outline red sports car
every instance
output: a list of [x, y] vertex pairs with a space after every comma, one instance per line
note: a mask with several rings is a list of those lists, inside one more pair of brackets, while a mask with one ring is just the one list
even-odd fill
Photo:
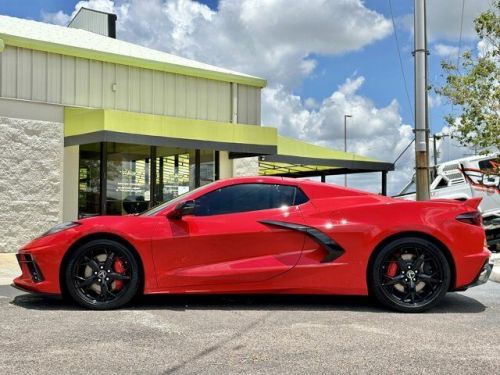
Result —
[[386, 306], [405, 312], [423, 311], [437, 304], [448, 291], [463, 290], [487, 281], [492, 268], [476, 199], [461, 202], [448, 200], [417, 202], [400, 200], [351, 189], [304, 180], [269, 177], [224, 179], [204, 186], [141, 214], [133, 216], [99, 216], [58, 225], [21, 249], [17, 255], [23, 274], [14, 280], [15, 286], [28, 291], [68, 296], [83, 306], [94, 309], [109, 309], [123, 306], [138, 294], [223, 293], [276, 293], [350, 295], [373, 295]]

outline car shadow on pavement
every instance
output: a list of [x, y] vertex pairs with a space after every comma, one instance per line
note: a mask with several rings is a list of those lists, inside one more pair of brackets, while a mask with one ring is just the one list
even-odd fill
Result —
[[[349, 296], [299, 295], [168, 295], [160, 296], [143, 296], [126, 307], [127, 310], [174, 310], [178, 311], [191, 310], [237, 310], [278, 311], [282, 310], [291, 311], [295, 310], [302, 311], [343, 311], [381, 313], [391, 311], [382, 307], [369, 297]], [[68, 301], [55, 297], [30, 294], [22, 294], [14, 297], [11, 304], [27, 309], [44, 310], [81, 310], [84, 309]], [[487, 309], [485, 305], [475, 299], [459, 293], [448, 293], [444, 300], [436, 307], [426, 313], [430, 314], [453, 313], [480, 313]]]

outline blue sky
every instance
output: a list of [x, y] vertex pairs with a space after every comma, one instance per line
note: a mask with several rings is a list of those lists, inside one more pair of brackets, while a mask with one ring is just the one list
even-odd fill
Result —
[[[269, 85], [262, 93], [262, 124], [276, 126], [281, 134], [338, 149], [343, 149], [343, 115], [350, 112], [348, 139], [350, 151], [392, 162], [412, 139], [413, 71], [412, 0], [345, 0], [341, 2], [317, 0], [300, 1], [284, 0], [153, 0], [91, 0], [84, 1], [65, 0], [0, 0], [0, 14], [8, 15], [64, 25], [68, 22], [77, 4], [118, 13], [118, 38], [157, 49], [268, 79]], [[456, 51], [478, 46], [471, 21], [490, 6], [490, 0], [427, 0], [429, 39], [429, 84], [438, 86], [443, 81], [440, 63], [443, 58], [457, 60]], [[444, 100], [431, 93], [430, 124], [432, 132], [440, 132], [444, 124], [443, 116], [451, 110]], [[398, 163], [396, 172], [389, 176], [394, 187], [401, 186], [413, 173], [412, 149]], [[441, 161], [462, 156], [465, 151], [448, 139], [439, 146]], [[395, 39], [397, 35], [410, 101], [406, 95]], [[394, 14], [395, 34], [392, 25], [390, 3]], [[361, 187], [369, 188], [366, 181], [360, 178]], [[463, 36], [459, 42], [461, 23]]]
[[1, 14], [24, 18], [29, 18], [37, 20], [41, 19], [42, 11], [52, 12], [56, 12], [61, 9], [67, 13], [72, 11], [77, 1], [57, 0], [25, 0], [21, 1], [13, 0], [0, 0], [0, 10]]

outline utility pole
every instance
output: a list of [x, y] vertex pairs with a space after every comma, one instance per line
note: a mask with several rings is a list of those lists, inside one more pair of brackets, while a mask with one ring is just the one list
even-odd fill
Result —
[[414, 45], [415, 95], [415, 140], [416, 162], [416, 197], [418, 201], [430, 199], [429, 182], [428, 157], [428, 140], [427, 101], [427, 57], [428, 53], [426, 35], [426, 7], [425, 0], [414, 0]]
[[[347, 152], [347, 118], [351, 118], [353, 116], [345, 114], [344, 117], [344, 152]], [[347, 174], [345, 174], [344, 177], [344, 186], [347, 187]]]

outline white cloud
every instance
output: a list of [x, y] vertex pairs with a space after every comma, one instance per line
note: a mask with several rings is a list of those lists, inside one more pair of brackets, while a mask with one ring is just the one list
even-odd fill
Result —
[[458, 55], [459, 51], [459, 47], [441, 43], [438, 43], [433, 46], [433, 51], [437, 56], [449, 59], [456, 59]]
[[[358, 92], [364, 82], [364, 76], [349, 78], [316, 108], [309, 108], [308, 104], [302, 101], [300, 97], [289, 93], [281, 86], [266, 89], [263, 93], [263, 124], [279, 124], [281, 134], [304, 140], [312, 141], [320, 145], [337, 149], [344, 149], [343, 137], [344, 133], [344, 114], [351, 114], [352, 118], [347, 119], [348, 151], [368, 156], [380, 160], [392, 162], [413, 139], [413, 131], [410, 125], [402, 123], [398, 103], [394, 100], [385, 107], [378, 107], [368, 98], [361, 96]], [[412, 172], [413, 152], [410, 148], [397, 164], [398, 172], [389, 174], [391, 192], [396, 193], [399, 188], [411, 178]], [[380, 178], [369, 175], [349, 176], [349, 186], [354, 186], [376, 192], [380, 191]], [[331, 181], [342, 183], [342, 179], [331, 177]]]
[[495, 49], [495, 46], [487, 39], [483, 39], [478, 41], [477, 46], [478, 56], [481, 57], [485, 57], [486, 55], [490, 55], [490, 57], [492, 53]]
[[473, 21], [480, 13], [489, 9], [491, 5], [491, 0], [464, 0], [463, 24], [461, 21], [462, 9], [462, 1], [458, 0], [427, 0], [427, 19], [429, 30], [429, 37], [432, 39], [458, 40], [460, 35], [460, 27], [462, 23], [462, 39], [471, 39], [476, 37], [476, 33], [474, 29]]
[[[271, 82], [278, 82], [289, 88], [296, 87], [315, 70], [316, 64], [312, 54], [337, 55], [360, 49], [369, 44], [388, 36], [392, 31], [392, 24], [380, 14], [367, 8], [361, 0], [328, 1], [320, 0], [300, 1], [278, 0], [259, 1], [255, 0], [221, 0], [217, 11], [213, 11], [205, 5], [189, 0], [150, 0], [146, 1], [132, 0], [117, 0], [114, 4], [109, 0], [79, 1], [75, 9], [82, 6], [108, 11], [114, 11], [118, 16], [117, 34], [120, 38], [126, 40], [239, 71], [269, 78]], [[63, 18], [59, 15], [44, 14], [44, 20], [54, 23]]]
[[[392, 161], [414, 137], [410, 125], [403, 124], [398, 103], [395, 99], [385, 106], [377, 107], [370, 99], [358, 94], [366, 78], [356, 75], [350, 77], [329, 96], [319, 103], [310, 98], [305, 100], [292, 92], [316, 69], [315, 55], [339, 55], [358, 50], [387, 36], [392, 32], [391, 22], [378, 13], [367, 8], [362, 0], [325, 1], [321, 0], [298, 1], [280, 0], [257, 1], [253, 0], [221, 0], [217, 12], [198, 2], [187, 0], [148, 1], [130, 0], [117, 0], [114, 4], [109, 0], [79, 1], [76, 7], [84, 6], [116, 13], [118, 17], [118, 38], [234, 70], [265, 77], [269, 80], [269, 87], [263, 90], [262, 99], [263, 124], [277, 126], [282, 134], [334, 148], [343, 149], [343, 116], [350, 113], [353, 117], [348, 120], [348, 150], [385, 161]], [[411, 177], [413, 153], [410, 149], [400, 160], [398, 173], [390, 173], [389, 182], [393, 193]], [[380, 177], [359, 175], [350, 177], [350, 184], [374, 191], [380, 191]], [[45, 20], [55, 22], [64, 19], [63, 15], [46, 15]]]
[[430, 93], [428, 96], [428, 105], [430, 109], [443, 105], [444, 101], [443, 97], [439, 95], [434, 95]]
[[44, 11], [42, 11], [42, 19], [46, 22], [55, 24], [65, 26], [68, 24], [71, 19], [71, 16], [67, 14], [60, 10], [54, 13], [48, 13]]
[[[441, 40], [455, 41], [459, 40], [461, 25], [462, 23], [462, 40], [470, 40], [476, 37], [473, 21], [479, 14], [489, 9], [491, 5], [491, 0], [465, 0], [464, 4], [463, 21], [462, 20], [462, 0], [427, 0], [426, 5], [426, 10], [428, 30], [428, 36], [430, 41]], [[408, 14], [399, 20], [404, 27], [409, 30], [413, 31], [413, 14]]]
[[443, 129], [442, 133], [447, 135], [437, 142], [438, 160], [439, 164], [440, 163], [462, 158], [468, 156], [474, 155], [476, 151], [472, 148], [461, 145], [457, 139], [450, 136], [450, 132], [449, 128], [445, 126]]

